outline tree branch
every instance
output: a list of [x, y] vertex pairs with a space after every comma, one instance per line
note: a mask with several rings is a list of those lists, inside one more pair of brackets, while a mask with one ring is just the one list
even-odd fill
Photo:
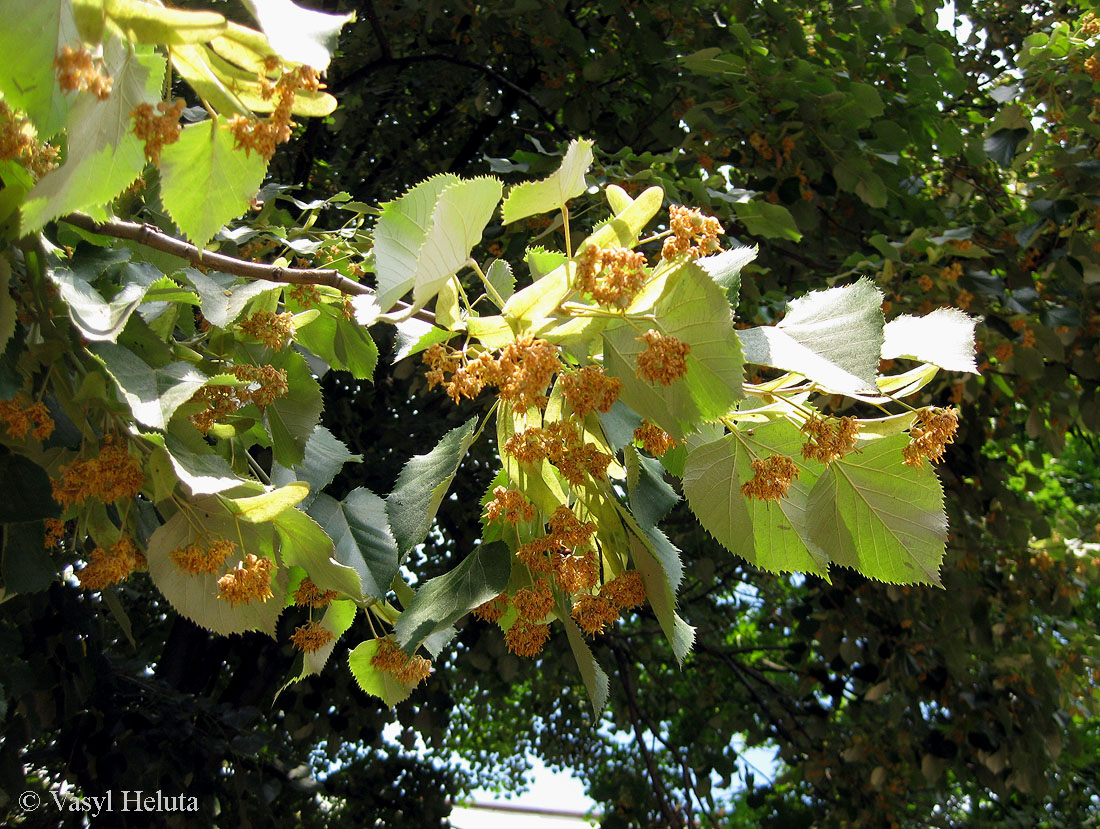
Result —
[[670, 827], [681, 827], [683, 822], [678, 814], [674, 811], [659, 771], [652, 755], [645, 745], [641, 720], [644, 715], [640, 710], [631, 679], [629, 663], [618, 649], [612, 649], [619, 667], [623, 686], [631, 716], [631, 720], [638, 747], [642, 755], [654, 787], [654, 791], [662, 814]]
[[[373, 295], [374, 291], [369, 287], [349, 279], [332, 269], [309, 269], [289, 268], [245, 260], [209, 251], [204, 251], [191, 244], [165, 233], [155, 226], [115, 220], [99, 222], [85, 215], [73, 213], [60, 219], [89, 232], [137, 242], [151, 248], [180, 257], [205, 268], [249, 279], [263, 280], [283, 284], [324, 285], [350, 295]], [[435, 315], [426, 309], [419, 309], [411, 317], [435, 325]], [[393, 310], [405, 311], [411, 307], [399, 301]]]
[[194, 264], [221, 272], [246, 278], [289, 284], [314, 284], [332, 287], [346, 294], [361, 295], [374, 293], [369, 287], [344, 277], [337, 270], [289, 268], [245, 260], [199, 249], [194, 245], [169, 235], [151, 225], [113, 220], [106, 222], [98, 222], [83, 214], [71, 214], [63, 217], [63, 221], [90, 232], [128, 240], [186, 259]]

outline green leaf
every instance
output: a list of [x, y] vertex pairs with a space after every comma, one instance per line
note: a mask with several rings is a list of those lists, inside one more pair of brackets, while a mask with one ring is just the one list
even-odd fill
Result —
[[535, 182], [526, 182], [512, 187], [502, 205], [502, 220], [505, 225], [530, 216], [561, 209], [571, 199], [581, 195], [586, 189], [585, 174], [593, 161], [592, 140], [574, 139], [569, 145], [559, 169], [545, 179]]
[[564, 628], [593, 710], [593, 716], [598, 719], [606, 705], [609, 697], [609, 680], [607, 674], [596, 661], [580, 630], [563, 604], [559, 601], [558, 614]]
[[0, 0], [0, 18], [6, 22], [0, 29], [0, 52], [5, 58], [0, 64], [0, 91], [11, 108], [24, 111], [37, 128], [39, 140], [48, 140], [61, 130], [66, 121], [71, 99], [64, 94], [57, 83], [53, 62], [61, 46], [79, 41], [70, 3], [60, 2], [27, 3], [23, 0]]
[[285, 60], [291, 63], [308, 65], [319, 71], [326, 70], [330, 62], [340, 31], [344, 25], [355, 18], [354, 12], [345, 15], [325, 13], [304, 8], [288, 0], [244, 0], [265, 33], [272, 48]]
[[205, 274], [193, 268], [187, 268], [176, 275], [194, 287], [200, 298], [201, 303], [200, 308], [203, 315], [212, 325], [221, 328], [226, 328], [236, 320], [250, 300], [266, 291], [281, 290], [264, 280], [246, 280], [213, 271]]
[[303, 460], [301, 464], [288, 468], [274, 462], [271, 469], [270, 482], [273, 486], [282, 486], [296, 480], [309, 483], [310, 493], [302, 500], [300, 508], [308, 511], [309, 506], [340, 471], [347, 461], [360, 462], [363, 456], [350, 453], [345, 444], [333, 436], [329, 430], [322, 426], [317, 426], [307, 441]]
[[157, 55], [135, 53], [116, 37], [110, 37], [104, 47], [105, 68], [114, 81], [109, 99], [102, 101], [90, 94], [81, 94], [72, 106], [68, 120], [68, 151], [63, 165], [42, 177], [28, 196], [23, 206], [21, 232], [25, 235], [38, 230], [53, 219], [79, 209], [96, 217], [105, 217], [104, 207], [138, 177], [145, 165], [143, 143], [132, 133], [130, 113], [140, 104], [159, 102], [165, 66], [164, 59]]
[[[355, 379], [370, 380], [377, 365], [378, 349], [366, 328], [356, 322], [345, 319], [342, 314], [331, 305], [323, 304], [314, 309], [320, 314], [307, 325], [298, 329], [295, 334], [296, 342], [329, 364], [333, 369], [350, 372]], [[300, 311], [303, 307], [291, 299], [287, 303], [288, 310]]]
[[350, 492], [341, 503], [326, 494], [319, 494], [308, 509], [309, 515], [316, 520], [335, 545], [334, 557], [337, 563], [352, 568], [358, 577], [358, 595], [378, 599], [385, 596], [399, 567], [399, 554], [397, 544], [390, 530], [386, 512], [386, 502], [365, 488], [359, 487]]
[[946, 370], [976, 373], [974, 331], [978, 320], [955, 308], [939, 308], [921, 317], [903, 315], [887, 323], [883, 331], [884, 339], [881, 355], [883, 359], [906, 358], [932, 364]]
[[868, 577], [891, 583], [922, 583], [940, 585], [939, 568], [944, 554], [947, 529], [942, 487], [930, 466], [915, 470], [903, 464], [902, 450], [909, 441], [908, 435], [902, 434], [873, 441], [829, 465], [809, 494], [806, 519], [809, 535], [834, 563], [853, 568]]
[[733, 208], [738, 219], [743, 223], [750, 233], [768, 238], [785, 239], [796, 242], [800, 240], [802, 235], [789, 210], [781, 205], [758, 200], [754, 201], [734, 203]]
[[412, 288], [415, 308], [420, 308], [433, 298], [443, 283], [465, 265], [475, 244], [480, 242], [483, 231], [500, 199], [502, 185], [497, 179], [486, 177], [464, 180], [449, 174], [441, 174], [422, 182], [400, 198], [384, 204], [374, 232], [374, 248], [378, 282], [377, 302], [385, 311], [391, 309], [402, 296]]
[[53, 499], [51, 483], [46, 470], [25, 456], [0, 450], [0, 481], [6, 482], [4, 498], [0, 498], [0, 524], [36, 521], [49, 517], [57, 517], [60, 513], [58, 505]]
[[804, 375], [830, 391], [842, 394], [874, 394], [879, 391], [875, 382], [883, 341], [882, 294], [868, 279], [861, 279], [852, 285], [813, 292], [790, 303], [786, 317], [775, 326], [737, 331], [747, 362], [771, 366]]
[[21, 523], [0, 523], [0, 592], [5, 599], [16, 593], [35, 593], [46, 589], [58, 579], [58, 570], [44, 546], [45, 532], [43, 525], [36, 521], [25, 521]]
[[500, 298], [506, 302], [514, 294], [516, 281], [509, 263], [502, 259], [496, 259], [489, 267], [486, 273], [486, 278], [496, 291]]
[[349, 653], [348, 662], [349, 668], [361, 690], [368, 694], [380, 698], [387, 705], [392, 707], [405, 699], [410, 695], [414, 685], [403, 683], [391, 674], [379, 670], [370, 663], [378, 649], [378, 640], [373, 639], [362, 642]]
[[109, 14], [111, 22], [123, 30], [130, 39], [138, 43], [165, 45], [176, 45], [205, 42], [221, 34], [227, 27], [225, 17], [212, 11], [193, 11], [166, 7], [141, 0], [109, 0]]
[[394, 628], [395, 640], [406, 652], [412, 654], [423, 641], [433, 634], [446, 629], [475, 608], [498, 595], [507, 588], [511, 573], [511, 552], [505, 543], [498, 541], [481, 545], [449, 572], [429, 580], [419, 588], [396, 622]]
[[438, 508], [450, 485], [461, 461], [473, 440], [478, 420], [475, 416], [462, 425], [448, 432], [428, 454], [415, 456], [406, 463], [398, 478], [393, 491], [386, 500], [386, 512], [401, 555], [405, 555], [426, 537]]
[[[695, 630], [676, 614], [676, 592], [682, 579], [682, 566], [678, 550], [661, 531], [654, 527], [642, 531], [634, 524], [628, 538], [631, 557], [644, 582], [648, 601], [677, 659], [681, 663], [690, 651], [694, 641]], [[628, 527], [633, 523], [632, 519], [626, 519]], [[624, 519], [630, 513], [624, 513]]]
[[[258, 630], [274, 637], [276, 622], [284, 606], [281, 596], [285, 589], [285, 571], [278, 571], [273, 577], [272, 590], [275, 597], [264, 602], [254, 601], [236, 606], [218, 598], [218, 579], [247, 554], [273, 558], [273, 530], [270, 524], [253, 524], [237, 522], [214, 500], [207, 498], [193, 501], [190, 518], [180, 511], [154, 531], [148, 543], [147, 552], [149, 574], [158, 589], [179, 613], [199, 625], [222, 635]], [[237, 552], [237, 559], [228, 559], [221, 569], [213, 574], [193, 575], [179, 569], [170, 557], [171, 550], [193, 543], [208, 542], [213, 534], [245, 546]]]
[[663, 468], [658, 460], [642, 455], [633, 444], [627, 444], [624, 448], [625, 464], [628, 472], [627, 483], [631, 509], [640, 526], [646, 529], [654, 527], [675, 505], [681, 498], [665, 480]]
[[156, 370], [128, 349], [110, 342], [99, 342], [89, 349], [101, 361], [118, 388], [136, 420], [143, 425], [164, 431], [174, 412], [205, 384], [208, 378], [187, 362], [174, 362]]
[[653, 186], [648, 188], [636, 199], [598, 228], [579, 246], [578, 250], [593, 246], [601, 248], [616, 246], [632, 248], [637, 244], [639, 235], [660, 209], [664, 199], [664, 190], [659, 186]]
[[234, 139], [223, 118], [218, 117], [184, 127], [177, 142], [165, 146], [161, 154], [160, 171], [161, 199], [170, 216], [192, 243], [202, 248], [225, 223], [244, 214], [264, 179], [267, 165], [260, 153], [234, 150]]
[[274, 460], [284, 467], [292, 467], [303, 462], [306, 445], [318, 422], [323, 406], [321, 391], [304, 358], [295, 351], [288, 347], [272, 358], [271, 363], [287, 372], [288, 392], [265, 407], [264, 414], [273, 442]]
[[647, 347], [638, 339], [639, 331], [626, 321], [610, 324], [604, 333], [606, 370], [623, 381], [621, 398], [626, 405], [678, 438], [708, 420], [715, 420], [729, 413], [742, 397], [743, 365], [740, 345], [732, 326], [732, 315], [723, 290], [697, 264], [688, 262], [669, 272], [654, 309], [664, 333], [680, 340], [690, 346], [686, 375], [668, 386], [648, 383], [636, 375], [637, 356]]
[[9, 342], [15, 331], [17, 316], [16, 304], [9, 292], [9, 286], [11, 271], [10, 265], [7, 259], [0, 257], [0, 356], [4, 353]]
[[742, 269], [756, 258], [759, 249], [755, 246], [739, 246], [718, 254], [699, 259], [696, 263], [721, 287], [725, 290], [731, 305], [736, 306], [740, 283], [740, 276]]
[[984, 149], [989, 158], [1001, 166], [1006, 168], [1010, 167], [1017, 151], [1018, 145], [1029, 136], [1030, 130], [1024, 127], [998, 129], [984, 141]]
[[191, 450], [175, 435], [169, 433], [163, 436], [152, 434], [144, 434], [143, 438], [161, 447], [177, 477], [194, 496], [209, 495], [224, 492], [247, 483], [245, 479], [238, 477], [223, 458], [211, 451], [200, 453]]
[[509, 298], [504, 307], [505, 322], [516, 320], [529, 325], [551, 314], [573, 291], [568, 264], [565, 264], [517, 292]]
[[333, 638], [326, 644], [316, 651], [303, 654], [303, 670], [296, 680], [300, 680], [312, 674], [320, 674], [336, 646], [338, 640], [352, 625], [358, 608], [354, 602], [346, 600], [334, 600], [328, 603], [324, 616], [320, 620], [320, 625], [333, 634]]
[[282, 513], [292, 509], [310, 493], [308, 484], [301, 482], [292, 482], [259, 495], [233, 499], [229, 498], [222, 499], [222, 503], [232, 514], [249, 523], [262, 523], [275, 521]]
[[86, 339], [94, 341], [114, 341], [122, 331], [129, 317], [141, 303], [147, 290], [162, 274], [154, 267], [145, 263], [127, 263], [122, 267], [119, 291], [108, 301], [80, 274], [64, 268], [51, 269], [46, 272], [68, 306], [70, 318]]
[[296, 509], [287, 509], [272, 520], [279, 537], [279, 555], [283, 566], [301, 566], [320, 590], [334, 590], [357, 601], [362, 600], [364, 595], [356, 569], [338, 560], [334, 555], [335, 550], [333, 540], [315, 520], [305, 513]]
[[[709, 534], [730, 551], [756, 566], [771, 572], [809, 572], [828, 578], [828, 560], [818, 546], [810, 540], [805, 515], [808, 496], [822, 468], [822, 464], [806, 462], [799, 453], [804, 438], [796, 427], [786, 421], [774, 421], [730, 434], [713, 441], [692, 443], [689, 447], [683, 477], [684, 492], [693, 513]], [[778, 502], [747, 499], [741, 494], [741, 485], [753, 477], [751, 460], [766, 458], [773, 454], [785, 455], [793, 460], [799, 470], [785, 496]]]

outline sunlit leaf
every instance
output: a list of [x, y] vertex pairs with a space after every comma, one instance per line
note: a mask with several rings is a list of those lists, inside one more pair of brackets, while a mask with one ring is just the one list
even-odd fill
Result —
[[174, 412], [207, 382], [207, 377], [187, 362], [175, 362], [155, 369], [128, 349], [110, 342], [101, 342], [91, 348], [92, 353], [99, 357], [128, 405], [134, 417], [140, 424], [165, 431]]
[[593, 161], [592, 140], [574, 139], [570, 144], [558, 170], [547, 178], [536, 182], [525, 182], [511, 188], [502, 206], [503, 222], [508, 224], [530, 216], [561, 209], [569, 200], [582, 194], [586, 190], [585, 173]]
[[334, 557], [337, 562], [352, 569], [358, 576], [358, 593], [347, 591], [351, 595], [379, 598], [384, 597], [399, 567], [399, 556], [397, 544], [389, 527], [385, 501], [365, 488], [359, 487], [351, 491], [342, 502], [324, 494], [319, 495], [308, 508], [308, 512], [319, 524], [335, 545]]
[[233, 134], [226, 127], [225, 118], [215, 118], [184, 127], [177, 142], [165, 146], [161, 154], [161, 199], [172, 218], [192, 243], [202, 248], [225, 223], [243, 214], [263, 181], [267, 166], [260, 153], [235, 150]]
[[336, 46], [338, 36], [343, 26], [355, 17], [354, 13], [344, 14], [329, 14], [302, 7], [288, 0], [245, 0], [245, 4], [250, 8], [267, 37], [272, 47], [284, 60], [294, 63], [307, 65], [319, 71], [327, 69]]
[[362, 642], [349, 653], [348, 660], [349, 668], [361, 690], [380, 699], [391, 708], [409, 696], [414, 686], [402, 682], [390, 673], [381, 671], [372, 665], [371, 660], [378, 651], [378, 640], [373, 639]]
[[940, 308], [920, 317], [908, 315], [901, 316], [887, 323], [883, 331], [884, 337], [881, 356], [885, 359], [908, 358], [932, 364], [946, 370], [976, 373], [974, 332], [978, 320], [955, 308]]

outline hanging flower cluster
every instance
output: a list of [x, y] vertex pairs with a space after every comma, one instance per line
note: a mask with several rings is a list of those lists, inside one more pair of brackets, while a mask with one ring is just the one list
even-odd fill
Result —
[[313, 619], [304, 625], [297, 627], [291, 638], [292, 643], [294, 647], [306, 653], [313, 653], [321, 649], [335, 638], [332, 632]]
[[55, 424], [46, 406], [40, 401], [31, 404], [23, 395], [18, 395], [13, 399], [0, 401], [0, 422], [3, 422], [9, 435], [13, 438], [21, 440], [29, 431], [36, 440], [45, 440], [52, 434]]
[[494, 358], [490, 352], [484, 352], [470, 360], [466, 353], [451, 350], [440, 344], [433, 345], [424, 352], [423, 360], [430, 368], [426, 374], [429, 388], [442, 384], [451, 398], [456, 404], [463, 397], [473, 399], [487, 386], [496, 386], [501, 399], [511, 403], [520, 411], [533, 407], [546, 406], [546, 391], [551, 380], [560, 367], [556, 347], [544, 340], [525, 335], [501, 349], [499, 356]]
[[200, 575], [217, 573], [221, 569], [225, 561], [236, 549], [236, 544], [224, 538], [216, 538], [208, 545], [204, 547], [196, 543], [178, 547], [170, 552], [169, 556], [178, 569], [191, 575]]
[[101, 61], [97, 61], [88, 49], [82, 47], [78, 49], [66, 45], [61, 48], [54, 61], [60, 88], [64, 92], [87, 91], [102, 101], [110, 97], [113, 81], [101, 68]]
[[89, 591], [100, 591], [111, 585], [125, 580], [139, 565], [144, 563], [144, 557], [137, 550], [130, 536], [124, 535], [115, 543], [108, 548], [95, 547], [89, 556], [87, 565], [76, 574], [81, 586]]
[[704, 216], [700, 210], [674, 205], [670, 209], [670, 229], [673, 235], [666, 238], [662, 248], [662, 258], [668, 260], [685, 253], [692, 259], [717, 253], [722, 249], [717, 238], [722, 232], [722, 225], [716, 218]]
[[741, 492], [744, 497], [765, 501], [773, 500], [778, 501], [785, 496], [794, 478], [798, 475], [799, 471], [793, 460], [783, 455], [774, 454], [764, 459], [752, 458], [751, 465], [754, 473], [753, 477], [742, 485]]
[[184, 99], [177, 99], [172, 103], [161, 101], [154, 107], [148, 103], [139, 104], [131, 113], [134, 135], [144, 142], [144, 152], [146, 159], [154, 164], [158, 164], [163, 147], [178, 141], [181, 133], [180, 117], [186, 105]]
[[47, 172], [57, 166], [59, 151], [57, 147], [37, 141], [33, 127], [29, 120], [16, 114], [4, 101], [0, 101], [0, 160], [14, 160], [29, 170], [35, 178], [39, 178]]
[[277, 145], [289, 141], [295, 124], [291, 118], [294, 101], [299, 90], [315, 92], [322, 88], [318, 75], [311, 67], [301, 66], [285, 72], [275, 83], [265, 76], [260, 77], [261, 93], [265, 100], [277, 99], [271, 117], [262, 119], [250, 116], [238, 115], [231, 117], [227, 126], [233, 134], [237, 149], [244, 149], [246, 154], [255, 151], [267, 162], [273, 156]]
[[255, 601], [264, 602], [273, 597], [271, 586], [271, 578], [276, 566], [271, 559], [249, 553], [236, 567], [221, 577], [218, 581], [219, 590], [217, 598], [226, 600], [231, 606], [250, 603]]
[[138, 460], [128, 453], [125, 442], [119, 443], [121, 439], [109, 436], [105, 439], [97, 458], [77, 459], [61, 467], [61, 479], [51, 481], [54, 501], [66, 508], [82, 504], [86, 499], [95, 497], [104, 503], [135, 497], [140, 491], [145, 479]]
[[646, 261], [644, 254], [622, 247], [600, 248], [596, 246], [589, 246], [578, 256], [577, 285], [581, 292], [590, 296], [600, 305], [617, 308], [627, 307], [649, 277], [645, 269]]
[[651, 329], [637, 339], [646, 343], [647, 348], [637, 356], [637, 375], [647, 381], [667, 386], [684, 376], [687, 371], [686, 357], [690, 352], [690, 346], [674, 337], [661, 334], [655, 330]]
[[415, 685], [426, 679], [431, 673], [431, 663], [425, 658], [418, 655], [408, 656], [390, 637], [377, 639], [378, 645], [377, 649], [370, 663], [379, 670], [389, 674], [407, 685]]
[[236, 365], [229, 371], [238, 379], [249, 384], [244, 386], [209, 385], [198, 389], [189, 400], [204, 403], [207, 407], [189, 418], [202, 434], [207, 434], [215, 423], [249, 404], [254, 404], [262, 408], [286, 394], [289, 389], [287, 372], [270, 365], [255, 366], [247, 365]]
[[942, 459], [946, 445], [952, 443], [958, 427], [958, 410], [954, 408], [925, 407], [918, 411], [914, 423], [909, 430], [910, 442], [903, 450], [904, 463], [915, 468], [922, 468], [925, 458], [934, 463]]
[[622, 387], [622, 381], [616, 378], [606, 376], [602, 367], [591, 365], [582, 368], [576, 372], [561, 374], [561, 381], [563, 393], [570, 404], [576, 417], [582, 418], [593, 411], [608, 412], [618, 398]]
[[856, 418], [848, 416], [837, 419], [825, 418], [813, 413], [802, 425], [800, 431], [808, 437], [801, 450], [803, 458], [820, 461], [829, 464], [855, 448], [855, 441], [859, 426]]
[[645, 451], [657, 457], [661, 457], [676, 445], [676, 441], [666, 432], [650, 422], [646, 421], [635, 429], [633, 435], [635, 441], [641, 444]]

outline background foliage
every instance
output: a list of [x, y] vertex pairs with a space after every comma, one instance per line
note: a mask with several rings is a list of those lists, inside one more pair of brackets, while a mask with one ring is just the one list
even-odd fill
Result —
[[[732, 557], [699, 531], [681, 504], [664, 526], [689, 563], [679, 607], [698, 629], [696, 649], [682, 672], [645, 612], [602, 641], [596, 655], [618, 671], [603, 727], [595, 729], [561, 642], [532, 666], [505, 652], [498, 633], [469, 624], [428, 683], [395, 709], [410, 747], [418, 733], [441, 759], [454, 750], [474, 764], [473, 777], [513, 785], [524, 749], [579, 770], [609, 825], [676, 825], [694, 820], [764, 825], [894, 821], [902, 825], [1079, 825], [1096, 818], [1096, 566], [1096, 507], [1098, 399], [1097, 220], [1096, 26], [1087, 5], [956, 3], [974, 29], [964, 43], [942, 28], [933, 4], [698, 3], [675, 12], [650, 3], [505, 4], [492, 8], [430, 3], [361, 5], [330, 70], [329, 89], [342, 105], [328, 120], [310, 120], [272, 164], [273, 181], [302, 184], [297, 203], [275, 200], [250, 222], [262, 242], [316, 214], [321, 225], [340, 225], [333, 205], [301, 206], [346, 189], [353, 199], [376, 205], [435, 171], [537, 178], [557, 167], [538, 150], [581, 134], [603, 152], [594, 179], [638, 191], [651, 183], [722, 218], [731, 240], [761, 245], [759, 258], [743, 273], [738, 319], [760, 325], [778, 320], [787, 298], [863, 273], [885, 290], [893, 313], [953, 305], [982, 315], [982, 377], [949, 377], [928, 392], [931, 403], [960, 405], [963, 426], [941, 470], [952, 530], [943, 589], [889, 587], [837, 570], [831, 583], [769, 576]], [[303, 820], [441, 821], [445, 796], [470, 782], [380, 740], [391, 713], [332, 670], [268, 699], [293, 662], [289, 650], [255, 634], [219, 640], [159, 607], [154, 589], [137, 581], [120, 591], [136, 644], [111, 617], [66, 583], [4, 604], [3, 789], [10, 793], [65, 777], [89, 791], [174, 780], [190, 793], [216, 795], [227, 817], [300, 814]], [[390, 493], [402, 462], [472, 415], [426, 390], [419, 366], [383, 342], [373, 384], [336, 370], [322, 377], [326, 425], [366, 461], [344, 469], [331, 491], [340, 499], [357, 486]], [[416, 567], [426, 577], [449, 570], [481, 534], [473, 509], [494, 471], [482, 448], [468, 460]], [[737, 793], [736, 736], [778, 748], [779, 774]], [[521, 253], [522, 238], [492, 227], [485, 253]], [[36, 578], [5, 557], [4, 581]], [[318, 790], [337, 805], [330, 815], [315, 808]], [[136, 202], [139, 218], [159, 207]], [[324, 755], [343, 765], [331, 776]]]

